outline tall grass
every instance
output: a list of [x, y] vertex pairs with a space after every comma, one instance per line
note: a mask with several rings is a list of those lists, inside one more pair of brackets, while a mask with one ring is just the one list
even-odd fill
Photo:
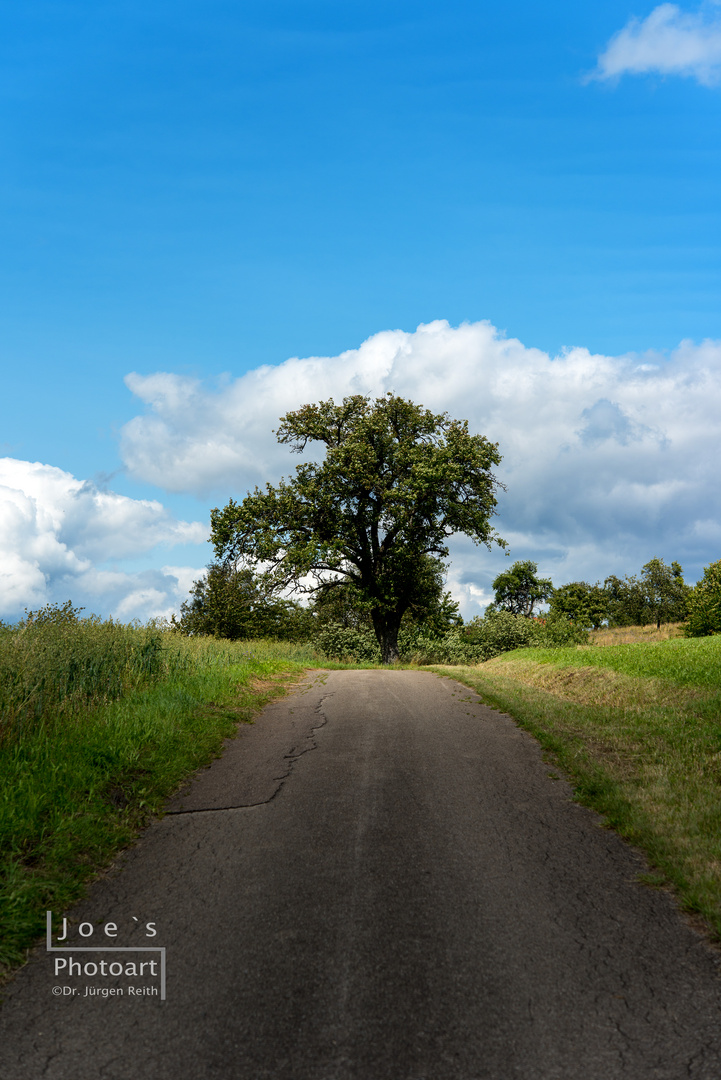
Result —
[[189, 638], [152, 624], [145, 627], [77, 616], [77, 611], [68, 604], [33, 613], [15, 627], [0, 625], [0, 742], [15, 741], [40, 730], [53, 730], [72, 717], [84, 716], [88, 709], [107, 704], [145, 685], [238, 662], [249, 656], [261, 659], [280, 655], [295, 662], [314, 663], [318, 657], [312, 646], [258, 641], [248, 642], [219, 641], [209, 638]]
[[41, 932], [46, 908], [61, 912], [81, 895], [83, 887], [136, 834], [188, 774], [211, 761], [238, 726], [318, 660], [310, 647], [263, 641], [233, 642], [188, 638], [156, 627], [125, 626], [100, 620], [57, 617], [30, 621], [0, 632], [1, 695], [3, 740], [0, 744], [0, 974], [14, 969]]
[[15, 627], [0, 627], [0, 740], [18, 739], [50, 722], [56, 722], [85, 707], [109, 702], [141, 684], [168, 674], [177, 662], [177, 650], [164, 649], [161, 634], [153, 628], [141, 628], [93, 618], [79, 619], [66, 608], [47, 611], [47, 617], [29, 618]]

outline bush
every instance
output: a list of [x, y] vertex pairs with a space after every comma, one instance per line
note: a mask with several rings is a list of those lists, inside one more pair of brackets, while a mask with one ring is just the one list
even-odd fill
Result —
[[[398, 636], [400, 660], [405, 663], [430, 664], [438, 663], [449, 664], [474, 663], [483, 658], [482, 651], [464, 639], [462, 630], [455, 628], [443, 634], [435, 633], [427, 627], [412, 624], [401, 629]], [[328, 626], [316, 635], [314, 643], [329, 658], [350, 662], [365, 663], [381, 663], [380, 649], [373, 630], [345, 627], [337, 624]]]
[[[443, 634], [435, 633], [424, 625], [412, 624], [401, 628], [397, 638], [401, 662], [423, 665], [440, 664], [476, 664], [517, 648], [534, 647], [552, 648], [587, 643], [589, 635], [562, 616], [548, 615], [534, 619], [501, 610], [491, 610], [482, 618], [477, 618], [465, 626], [452, 629]], [[351, 662], [381, 663], [380, 650], [373, 630], [344, 627], [336, 624], [326, 627], [315, 637], [315, 644], [329, 658]]]
[[532, 640], [528, 643], [532, 646], [547, 648], [559, 648], [582, 644], [588, 644], [589, 638], [588, 633], [578, 622], [569, 619], [561, 613], [551, 612], [532, 621], [534, 624]]
[[316, 635], [314, 643], [328, 658], [351, 662], [380, 663], [381, 658], [379, 646], [373, 631], [363, 628], [345, 627], [339, 624], [330, 624]]
[[436, 664], [471, 664], [483, 659], [480, 649], [465, 639], [462, 628], [454, 628], [443, 634], [435, 634], [426, 627], [421, 625], [401, 629], [398, 640], [400, 656], [403, 662], [423, 665]]
[[534, 633], [535, 621], [522, 615], [515, 615], [505, 610], [491, 610], [484, 617], [475, 619], [464, 628], [464, 635], [468, 643], [477, 649], [480, 660], [487, 660], [508, 651], [531, 645]]
[[464, 630], [467, 641], [475, 646], [480, 654], [479, 659], [488, 660], [502, 653], [525, 647], [555, 648], [588, 643], [588, 633], [560, 614], [551, 613], [535, 618], [529, 618], [503, 611], [491, 610], [484, 617], [473, 620]]
[[721, 633], [721, 560], [712, 563], [704, 569], [703, 577], [694, 587], [690, 596], [688, 608], [688, 621], [684, 631], [687, 637], [699, 637]]

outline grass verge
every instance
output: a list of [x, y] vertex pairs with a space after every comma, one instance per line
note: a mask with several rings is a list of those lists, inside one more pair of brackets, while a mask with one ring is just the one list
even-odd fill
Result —
[[0, 977], [7, 977], [22, 961], [43, 930], [45, 909], [63, 911], [81, 896], [88, 881], [97, 875], [158, 811], [184, 778], [216, 757], [224, 739], [233, 734], [239, 722], [248, 721], [268, 701], [279, 696], [317, 661], [307, 648], [266, 643], [178, 642], [176, 638], [168, 647], [184, 650], [183, 663], [175, 663], [170, 677], [132, 689], [117, 700], [63, 714], [59, 720], [46, 719], [0, 747]]
[[721, 637], [698, 639], [674, 639], [657, 643], [547, 650], [526, 649], [507, 654], [475, 667], [434, 668], [474, 688], [485, 702], [512, 715], [520, 725], [533, 734], [569, 776], [579, 801], [603, 814], [607, 824], [645, 853], [653, 868], [645, 883], [671, 886], [683, 908], [699, 917], [717, 943], [721, 936]]

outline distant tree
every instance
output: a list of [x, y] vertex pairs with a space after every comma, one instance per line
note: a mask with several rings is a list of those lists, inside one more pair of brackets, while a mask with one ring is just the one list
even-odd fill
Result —
[[209, 565], [204, 576], [194, 582], [190, 592], [190, 599], [182, 604], [180, 620], [172, 620], [181, 632], [191, 635], [205, 635], [234, 640], [260, 637], [295, 638], [309, 637], [313, 628], [312, 615], [297, 604], [274, 596], [263, 580], [248, 567], [238, 568], [232, 565], [215, 562]]
[[682, 621], [687, 615], [690, 587], [684, 583], [682, 567], [675, 561], [669, 566], [661, 559], [655, 557], [642, 567], [641, 582], [647, 605], [658, 628], [665, 622], [673, 622]]
[[604, 588], [607, 598], [609, 626], [621, 627], [645, 625], [652, 621], [651, 614], [641, 582], [634, 576], [627, 576], [621, 579], [615, 575], [611, 575], [604, 580]]
[[721, 561], [715, 561], [705, 568], [703, 575], [690, 592], [688, 603], [688, 620], [684, 633], [690, 637], [698, 637], [712, 635], [721, 633]]
[[684, 583], [682, 567], [675, 561], [669, 566], [661, 559], [655, 557], [643, 566], [640, 577], [627, 576], [622, 579], [612, 575], [605, 580], [604, 587], [608, 598], [609, 624], [617, 626], [656, 624], [659, 628], [663, 622], [681, 621], [685, 618], [690, 588]]
[[455, 533], [465, 533], [477, 543], [506, 545], [490, 526], [500, 485], [490, 469], [501, 461], [497, 446], [481, 435], [470, 435], [467, 422], [436, 414], [390, 393], [373, 401], [357, 394], [337, 405], [331, 400], [305, 406], [283, 417], [276, 438], [300, 454], [313, 441], [326, 447], [323, 462], [298, 465], [295, 478], [248, 495], [240, 504], [231, 500], [225, 508], [211, 511], [212, 537], [217, 557], [225, 562], [243, 558], [267, 565], [266, 580], [309, 592], [345, 587], [355, 606], [370, 615], [384, 664], [398, 660], [398, 631], [406, 611], [428, 606], [430, 585], [435, 589], [427, 560], [447, 557], [446, 540]]
[[495, 600], [492, 609], [506, 611], [512, 614], [530, 617], [536, 604], [543, 603], [551, 598], [554, 590], [550, 579], [538, 579], [537, 574], [537, 563], [528, 560], [515, 562], [510, 569], [498, 575], [493, 582]]
[[453, 600], [450, 592], [446, 591], [433, 598], [427, 603], [416, 608], [411, 608], [403, 620], [417, 625], [434, 634], [442, 635], [453, 629], [462, 627], [464, 623], [463, 617], [460, 613], [458, 601]]
[[608, 595], [599, 582], [593, 585], [583, 581], [572, 582], [555, 589], [550, 601], [550, 611], [554, 614], [563, 615], [581, 629], [598, 629], [608, 617]]

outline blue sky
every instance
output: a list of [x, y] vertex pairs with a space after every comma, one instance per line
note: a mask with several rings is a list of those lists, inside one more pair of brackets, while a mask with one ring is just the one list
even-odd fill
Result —
[[[337, 371], [367, 361], [357, 351], [367, 339], [396, 349], [383, 333], [403, 330], [406, 352], [416, 356], [419, 324], [489, 324], [523, 345], [513, 358], [479, 329], [473, 344], [440, 330], [426, 382], [404, 369], [367, 383], [367, 392], [398, 386], [434, 407], [432, 367], [447, 371], [455, 348], [472, 393], [460, 385], [443, 407], [492, 427], [513, 476], [497, 527], [513, 536], [513, 557], [533, 557], [557, 581], [635, 571], [652, 555], [681, 559], [692, 580], [720, 553], [715, 480], [696, 466], [717, 453], [712, 417], [700, 418], [718, 383], [721, 335], [720, 122], [721, 6], [607, 2], [603, 5], [342, 0], [281, 2], [29, 2], [4, 9], [0, 39], [0, 355], [2, 366], [0, 453], [8, 461], [0, 489], [11, 492], [0, 538], [0, 617], [15, 617], [24, 607], [68, 597], [104, 614], [144, 617], [171, 609], [210, 555], [200, 540], [210, 507], [290, 468], [269, 443], [258, 465], [240, 436], [247, 413], [273, 424], [272, 373], [236, 382], [263, 365], [280, 366], [290, 357], [325, 359], [298, 391], [321, 397], [348, 389]], [[488, 584], [502, 562], [459, 544], [452, 584], [469, 615], [489, 597]], [[528, 415], [509, 405], [494, 380], [503, 364], [534, 387]], [[575, 346], [607, 361], [555, 367], [550, 384], [536, 349], [554, 359]], [[551, 383], [555, 402], [566, 400], [553, 432], [533, 428]], [[604, 474], [594, 511], [576, 497], [589, 487], [589, 469]], [[615, 487], [613, 468], [640, 486], [636, 500]], [[531, 474], [546, 500], [532, 515], [527, 484]], [[579, 378], [599, 387], [597, 396], [571, 393]], [[654, 369], [649, 390], [639, 392], [637, 369]], [[175, 449], [161, 471], [158, 437]], [[537, 450], [524, 449], [521, 432], [535, 430]], [[544, 474], [523, 465], [541, 455]], [[665, 458], [670, 487], [659, 495]], [[602, 536], [617, 510], [623, 522]], [[211, 454], [207, 422], [219, 439]]]

